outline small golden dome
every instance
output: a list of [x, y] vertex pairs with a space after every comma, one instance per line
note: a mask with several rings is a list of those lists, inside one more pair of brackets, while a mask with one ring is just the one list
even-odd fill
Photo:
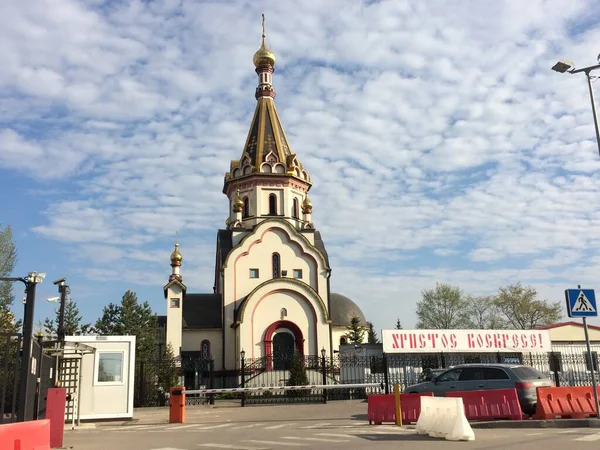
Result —
[[253, 60], [255, 67], [263, 66], [264, 65], [268, 65], [274, 67], [276, 60], [275, 54], [267, 47], [264, 38], [263, 39], [262, 44], [258, 51], [254, 55]]
[[175, 248], [170, 257], [172, 267], [173, 266], [181, 266], [182, 260], [182, 256], [180, 252], [179, 251], [179, 245], [180, 244], [176, 243]]
[[267, 65], [274, 67], [276, 60], [275, 54], [267, 47], [265, 39], [266, 38], [265, 25], [265, 17], [262, 13], [262, 42], [261, 46], [258, 51], [254, 54], [253, 61], [256, 68], [260, 66]]
[[244, 202], [240, 196], [240, 192], [237, 188], [236, 195], [236, 196], [233, 202], [233, 211], [236, 212], [240, 212], [242, 211], [244, 206]]
[[306, 195], [302, 204], [302, 209], [304, 213], [310, 213], [312, 210], [312, 204], [308, 197], [308, 195]]

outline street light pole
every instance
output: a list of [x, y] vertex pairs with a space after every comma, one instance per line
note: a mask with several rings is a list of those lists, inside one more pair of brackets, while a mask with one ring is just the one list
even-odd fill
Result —
[[[586, 76], [588, 85], [592, 109], [596, 137], [599, 155], [600, 153], [600, 130], [599, 126], [594, 93], [593, 89], [591, 72], [600, 68], [600, 64], [595, 65], [579, 69], [575, 69], [572, 61], [566, 60], [561, 60], [555, 64], [551, 69], [557, 72], [562, 73], [576, 74], [583, 72]], [[600, 63], [600, 54], [597, 59]]]
[[54, 284], [57, 284], [60, 296], [59, 319], [57, 329], [57, 339], [64, 348], [65, 334], [64, 322], [65, 318], [65, 310], [67, 295], [70, 291], [69, 285], [66, 285], [66, 279], [64, 277], [60, 279], [55, 281]]

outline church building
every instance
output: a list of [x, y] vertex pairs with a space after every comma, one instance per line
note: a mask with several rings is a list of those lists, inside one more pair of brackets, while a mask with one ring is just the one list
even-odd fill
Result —
[[330, 292], [331, 267], [324, 243], [312, 220], [313, 207], [308, 194], [312, 185], [309, 173], [292, 150], [276, 108], [273, 76], [276, 59], [274, 54], [266, 45], [263, 19], [262, 45], [252, 58], [259, 81], [255, 91], [256, 106], [241, 157], [231, 161], [229, 170], [224, 176], [223, 193], [229, 198], [229, 210], [226, 217], [226, 228], [217, 231], [213, 293], [187, 293], [182, 267], [183, 258], [177, 243], [171, 257], [172, 274], [163, 290], [167, 302], [166, 329], [166, 342], [171, 344], [175, 354], [182, 357], [214, 359], [217, 372], [238, 369], [242, 350], [246, 358], [264, 358], [268, 369], [278, 357], [284, 357], [297, 351], [304, 355], [320, 355], [323, 348], [329, 356], [344, 343], [352, 317], [359, 318], [361, 326], [366, 326], [366, 320], [360, 308], [346, 296]]

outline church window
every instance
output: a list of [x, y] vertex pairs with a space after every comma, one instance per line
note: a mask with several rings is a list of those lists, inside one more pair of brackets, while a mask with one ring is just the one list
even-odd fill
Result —
[[287, 318], [287, 310], [286, 308], [282, 308], [280, 312], [280, 317], [282, 321], [286, 316]]
[[298, 218], [299, 216], [299, 203], [297, 198], [294, 198], [293, 202], [293, 206], [292, 213], [293, 218]]
[[294, 269], [293, 272], [294, 278], [297, 279], [302, 279], [303, 272], [302, 274], [302, 269]]
[[209, 359], [211, 354], [210, 349], [210, 341], [204, 339], [201, 343], [201, 358], [204, 359]]
[[170, 307], [173, 308], [178, 308], [180, 307], [180, 303], [178, 298], [171, 298], [170, 301]]
[[243, 211], [243, 218], [245, 218], [249, 217], [249, 199], [248, 197], [244, 197], [243, 202], [244, 202]]
[[250, 278], [259, 278], [259, 269], [257, 268], [251, 268], [250, 271]]
[[280, 278], [281, 274], [280, 265], [280, 255], [277, 253], [273, 253], [272, 258], [272, 260], [273, 278]]
[[274, 194], [270, 194], [269, 197], [269, 215], [277, 215], [277, 196]]
[[340, 340], [340, 345], [346, 345], [347, 343], [347, 339], [344, 337], [343, 336]]

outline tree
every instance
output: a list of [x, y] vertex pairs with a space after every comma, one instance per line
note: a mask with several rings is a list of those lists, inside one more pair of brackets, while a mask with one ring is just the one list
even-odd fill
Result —
[[111, 303], [104, 307], [102, 317], [97, 320], [95, 326], [95, 331], [100, 334], [105, 335], [132, 335], [136, 336], [136, 359], [141, 361], [156, 360], [158, 353], [158, 323], [156, 314], [153, 313], [151, 308], [147, 301], [139, 304], [136, 294], [129, 290], [123, 295], [120, 305]]
[[401, 330], [403, 329], [401, 323], [400, 319], [398, 317], [396, 322], [395, 329], [397, 330]]
[[[288, 386], [304, 386], [309, 384], [308, 376], [307, 376], [305, 364], [305, 360], [302, 354], [296, 351], [293, 356], [288, 381]], [[287, 391], [287, 395], [293, 397], [297, 397], [309, 395], [311, 391]]]
[[377, 334], [375, 330], [372, 322], [367, 322], [368, 329], [367, 334], [367, 342], [370, 344], [378, 344], [379, 340]]
[[467, 302], [458, 286], [452, 286], [448, 284], [441, 284], [437, 283], [435, 288], [422, 291], [422, 299], [417, 304], [417, 310], [416, 314], [418, 319], [417, 328], [434, 329], [454, 329], [467, 328], [469, 324], [469, 318], [467, 308]]
[[470, 320], [470, 328], [479, 329], [487, 329], [492, 330], [505, 328], [505, 322], [499, 309], [496, 305], [492, 296], [467, 296], [467, 307]]
[[360, 325], [361, 319], [356, 316], [352, 317], [350, 325], [347, 327], [348, 331], [345, 336], [349, 344], [358, 344], [362, 343], [364, 338], [365, 332], [364, 327]]
[[560, 321], [562, 316], [562, 307], [560, 302], [552, 303], [547, 300], [537, 300], [537, 290], [530, 286], [524, 287], [520, 283], [499, 288], [499, 291], [494, 300], [494, 303], [510, 328], [528, 330], [555, 323]]
[[[21, 326], [20, 322], [15, 322], [15, 317], [11, 309], [14, 298], [12, 289], [13, 287], [12, 282], [0, 282], [0, 333], [16, 333]], [[10, 226], [3, 227], [0, 223], [0, 277], [8, 277], [11, 275], [17, 260], [17, 250], [12, 238], [12, 231]]]
[[[75, 302], [71, 300], [68, 300], [65, 305], [64, 316], [64, 328], [66, 336], [71, 336], [84, 335], [90, 333], [92, 327], [91, 324], [82, 324], [82, 317], [78, 308]], [[54, 320], [46, 318], [44, 322], [44, 332], [47, 339], [56, 339], [60, 315], [60, 309], [56, 308], [56, 316]]]

